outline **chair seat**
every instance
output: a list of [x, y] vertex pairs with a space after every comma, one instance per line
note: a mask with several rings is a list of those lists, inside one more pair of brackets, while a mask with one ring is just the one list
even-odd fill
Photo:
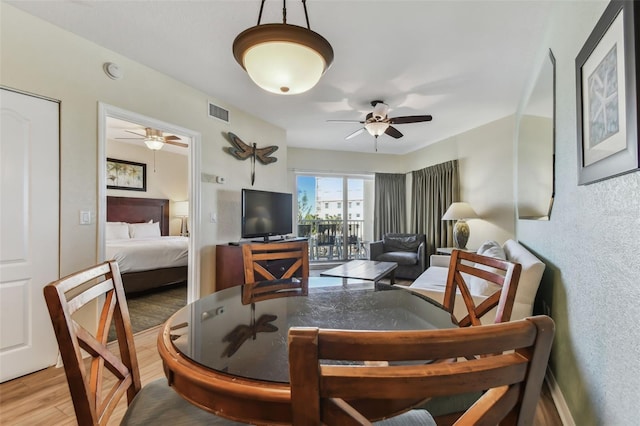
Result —
[[436, 426], [437, 424], [429, 412], [422, 409], [414, 409], [400, 415], [374, 423], [373, 424], [377, 426]]
[[120, 425], [170, 425], [174, 426], [187, 425], [246, 425], [241, 423], [222, 418], [198, 408], [184, 399], [168, 386], [166, 379], [162, 378], [149, 383], [140, 390], [128, 408]]

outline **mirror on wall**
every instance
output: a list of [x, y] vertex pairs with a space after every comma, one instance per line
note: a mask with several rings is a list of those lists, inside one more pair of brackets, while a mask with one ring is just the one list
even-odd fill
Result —
[[555, 58], [553, 53], [549, 50], [528, 101], [523, 110], [520, 122], [518, 136], [518, 186], [517, 190], [519, 219], [540, 220], [549, 220], [554, 199], [555, 187]]

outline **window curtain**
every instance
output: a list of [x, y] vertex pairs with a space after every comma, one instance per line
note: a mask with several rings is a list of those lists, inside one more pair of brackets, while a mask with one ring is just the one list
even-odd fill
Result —
[[395, 174], [375, 173], [375, 180], [374, 211], [374, 240], [380, 240], [387, 233], [401, 233], [405, 232], [406, 224], [406, 174]]
[[453, 224], [449, 221], [440, 220], [452, 202], [459, 201], [459, 186], [458, 161], [454, 160], [412, 172], [412, 189], [411, 224], [414, 232], [425, 234], [427, 242], [426, 255], [428, 260], [430, 255], [435, 253], [437, 247], [453, 247]]

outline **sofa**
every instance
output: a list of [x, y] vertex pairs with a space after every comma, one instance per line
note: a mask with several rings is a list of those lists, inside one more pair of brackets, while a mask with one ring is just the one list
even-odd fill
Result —
[[422, 234], [389, 233], [384, 235], [382, 240], [370, 243], [370, 260], [389, 262], [395, 262], [399, 265], [395, 271], [395, 276], [400, 278], [415, 279], [426, 269], [426, 236]]
[[[501, 258], [522, 265], [521, 273], [512, 313], [511, 320], [518, 320], [532, 315], [535, 297], [546, 265], [536, 257], [523, 246], [516, 241], [510, 239], [501, 246], [496, 242], [492, 241], [487, 242], [478, 250], [478, 254]], [[449, 266], [450, 256], [444, 255], [431, 255], [430, 260], [430, 265], [411, 285], [403, 287], [427, 296], [439, 303], [443, 302]], [[471, 286], [470, 291], [476, 304], [480, 303], [495, 291], [494, 287], [480, 286]], [[457, 294], [453, 313], [456, 318], [463, 318], [467, 312], [462, 296]], [[481, 318], [481, 324], [494, 323], [496, 307]]]

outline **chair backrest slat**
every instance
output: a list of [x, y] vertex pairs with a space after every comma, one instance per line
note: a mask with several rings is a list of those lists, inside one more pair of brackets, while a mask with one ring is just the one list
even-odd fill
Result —
[[[268, 243], [246, 244], [242, 245], [245, 283], [252, 283], [291, 277], [296, 276], [302, 278], [308, 278], [309, 270], [308, 243], [305, 241], [301, 242]], [[269, 269], [268, 263], [279, 261], [278, 268]]]
[[[115, 261], [109, 261], [78, 272], [51, 283], [44, 287], [44, 294], [58, 343], [78, 423], [84, 425], [105, 425], [121, 399], [126, 393], [129, 404], [141, 388], [141, 384], [127, 304], [118, 266]], [[85, 329], [72, 318], [72, 314], [90, 303], [103, 303], [96, 332], [92, 333]], [[111, 322], [115, 322], [119, 357], [112, 353], [106, 345]], [[85, 350], [90, 356], [90, 368], [86, 369], [81, 350]], [[108, 378], [104, 378], [105, 368], [113, 375]], [[107, 384], [109, 388], [103, 389]]]
[[451, 396], [471, 392], [484, 392], [479, 400], [459, 418], [461, 424], [499, 424], [505, 420], [509, 424], [532, 424], [554, 335], [554, 322], [544, 315], [517, 321], [476, 327], [440, 330], [398, 331], [357, 331], [294, 327], [289, 330], [289, 358], [293, 425], [333, 424], [338, 418], [341, 424], [365, 424], [395, 410], [397, 414], [424, 399], [437, 396]]
[[[460, 250], [452, 250], [447, 281], [444, 296], [443, 305], [451, 314], [460, 327], [476, 326], [481, 324], [481, 318], [492, 309], [497, 308], [494, 323], [506, 322], [510, 320], [521, 271], [520, 264]], [[497, 292], [491, 295], [477, 306], [470, 289], [470, 283], [466, 280], [471, 277], [476, 277], [501, 287]], [[456, 296], [458, 290], [464, 302], [468, 314], [463, 318], [454, 318], [454, 311]]]

